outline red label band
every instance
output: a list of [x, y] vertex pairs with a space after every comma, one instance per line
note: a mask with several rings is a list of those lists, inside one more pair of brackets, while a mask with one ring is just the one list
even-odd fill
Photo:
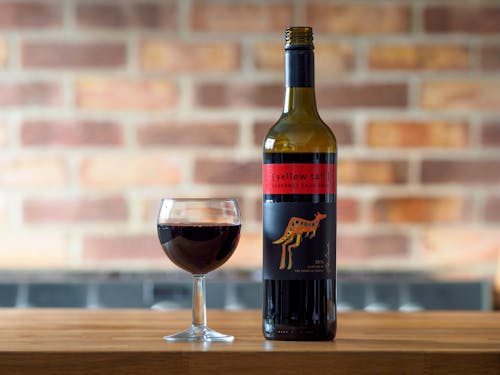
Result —
[[263, 164], [263, 180], [264, 194], [336, 194], [336, 168], [335, 164]]

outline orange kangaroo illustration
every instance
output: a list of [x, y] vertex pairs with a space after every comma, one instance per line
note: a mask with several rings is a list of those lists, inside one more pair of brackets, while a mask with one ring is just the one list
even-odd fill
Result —
[[297, 217], [293, 217], [290, 219], [282, 237], [273, 242], [273, 244], [282, 244], [282, 249], [280, 265], [279, 269], [281, 270], [285, 268], [286, 260], [286, 252], [288, 252], [288, 270], [292, 269], [292, 249], [300, 246], [303, 233], [305, 238], [312, 238], [314, 237], [319, 226], [319, 221], [327, 217], [327, 215], [316, 212], [314, 220], [308, 220]]

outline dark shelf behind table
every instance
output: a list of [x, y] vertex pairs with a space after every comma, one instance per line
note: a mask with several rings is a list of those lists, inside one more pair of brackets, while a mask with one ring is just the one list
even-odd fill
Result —
[[[20, 308], [37, 307], [82, 308], [145, 308], [168, 309], [191, 308], [191, 280], [188, 274], [174, 272], [170, 273], [130, 273], [104, 272], [100, 273], [14, 272], [1, 272], [0, 277], [0, 307], [16, 307]], [[353, 310], [379, 311], [394, 310], [408, 311], [431, 310], [492, 310], [492, 284], [486, 280], [469, 280], [465, 281], [445, 280], [421, 273], [388, 273], [338, 272], [338, 307], [340, 311]], [[207, 307], [221, 309], [260, 309], [262, 300], [262, 291], [259, 271], [218, 271], [209, 275], [207, 281]]]

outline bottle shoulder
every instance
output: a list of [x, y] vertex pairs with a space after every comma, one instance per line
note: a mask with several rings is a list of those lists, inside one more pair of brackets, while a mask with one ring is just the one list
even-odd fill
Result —
[[337, 148], [337, 144], [335, 136], [330, 127], [318, 116], [311, 116], [307, 115], [298, 115], [290, 116], [282, 115], [276, 123], [272, 125], [265, 138], [263, 148], [265, 152], [336, 152]]

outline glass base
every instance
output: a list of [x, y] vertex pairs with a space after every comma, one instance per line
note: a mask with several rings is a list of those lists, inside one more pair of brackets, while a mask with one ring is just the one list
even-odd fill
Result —
[[170, 342], [174, 341], [195, 342], [231, 342], [234, 340], [234, 336], [227, 335], [223, 334], [211, 329], [206, 326], [202, 325], [203, 326], [191, 326], [190, 328], [176, 334], [162, 337], [164, 340]]

